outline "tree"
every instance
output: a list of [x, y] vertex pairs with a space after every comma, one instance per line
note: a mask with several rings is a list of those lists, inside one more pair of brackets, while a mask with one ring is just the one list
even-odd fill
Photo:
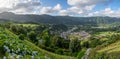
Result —
[[81, 42], [76, 39], [72, 39], [69, 44], [69, 50], [72, 52], [70, 53], [74, 52], [78, 52], [81, 48], [80, 44], [79, 43]]
[[93, 37], [91, 37], [90, 40], [90, 46], [92, 47], [96, 47], [98, 45], [102, 44], [99, 38]]
[[36, 35], [34, 31], [30, 31], [32, 32], [28, 33], [28, 36], [31, 41], [36, 42], [38, 41], [36, 38], [37, 33]]
[[22, 34], [20, 34], [19, 37], [19, 39], [24, 40], [25, 38], [26, 37]]
[[59, 40], [59, 36], [56, 35], [51, 38], [52, 39], [51, 42], [51, 46], [53, 46], [53, 47], [57, 46]]
[[48, 46], [50, 46], [50, 38], [49, 33], [50, 32], [46, 31], [42, 33], [43, 45]]
[[11, 25], [10, 30], [14, 32], [15, 34], [19, 34], [17, 33], [18, 29], [15, 25]]
[[83, 47], [89, 48], [89, 42], [87, 41], [83, 41], [79, 43], [81, 44], [80, 45]]

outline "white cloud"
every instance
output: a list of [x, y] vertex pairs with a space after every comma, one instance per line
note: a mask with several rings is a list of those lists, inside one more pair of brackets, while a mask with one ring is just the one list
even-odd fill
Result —
[[52, 7], [42, 7], [41, 11], [39, 12], [42, 14], [47, 14], [52, 12]]
[[9, 12], [20, 13], [30, 13], [34, 11], [35, 9], [39, 7], [40, 9], [41, 3], [40, 5], [40, 0], [0, 0], [0, 12], [11, 11]]
[[88, 16], [103, 16], [116, 17], [120, 17], [120, 9], [116, 10], [112, 10], [111, 8], [104, 8], [106, 9], [94, 12], [88, 14]]
[[67, 16], [68, 15], [68, 11], [66, 10], [63, 10], [59, 11], [59, 14], [63, 16]]
[[68, 14], [76, 14], [84, 16], [87, 16], [96, 6], [96, 5], [100, 4], [104, 4], [105, 5], [106, 3], [107, 5], [110, 0], [67, 0], [68, 5], [72, 6], [66, 10], [71, 13]]
[[102, 4], [105, 3], [109, 2], [109, 0], [68, 0], [67, 3], [72, 6], [77, 6], [78, 7], [91, 5], [101, 4], [102, 2]]
[[95, 7], [95, 5], [88, 5], [90, 6], [85, 6], [85, 10], [88, 10], [89, 11], [94, 9]]
[[14, 0], [0, 0], [0, 8], [12, 8]]
[[40, 11], [41, 14], [48, 14], [55, 13], [59, 13], [62, 9], [61, 5], [59, 4], [58, 4], [53, 7], [48, 6], [50, 7], [42, 7]]
[[45, 14], [54, 13], [54, 12], [58, 13], [62, 8], [60, 4], [58, 4], [53, 7], [50, 6], [48, 7], [41, 6], [41, 4], [40, 0], [0, 0], [0, 12], [11, 12], [21, 14]]
[[58, 11], [60, 11], [62, 8], [60, 4], [57, 4], [53, 9], [53, 10]]
[[72, 7], [67, 10], [74, 13], [78, 13], [79, 11], [83, 11], [79, 8], [75, 7]]

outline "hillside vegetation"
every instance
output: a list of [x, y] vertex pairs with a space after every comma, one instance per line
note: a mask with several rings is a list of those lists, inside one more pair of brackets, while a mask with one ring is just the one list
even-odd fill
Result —
[[[69, 58], [74, 59], [76, 59], [74, 57], [64, 56], [55, 54], [44, 50], [40, 48], [28, 41], [27, 40], [23, 41], [19, 39], [17, 35], [16, 35], [4, 28], [0, 27], [0, 58], [9, 58], [7, 59], [11, 58], [9, 59], [13, 58], [17, 59], [15, 58], [19, 59], [17, 58], [28, 59], [33, 58], [37, 59], [41, 58], [42, 59], [71, 59]], [[31, 48], [32, 47], [34, 48]]]
[[101, 32], [103, 33], [99, 33], [99, 35], [95, 35], [100, 39], [99, 43], [101, 40], [102, 44], [100, 44], [94, 48], [89, 57], [89, 59], [94, 59], [92, 58], [96, 59], [100, 59], [98, 58], [102, 59], [100, 58], [105, 59], [119, 59], [120, 57], [119, 58], [120, 52], [120, 36], [119, 35], [120, 33], [110, 32]]
[[120, 41], [118, 41], [105, 47], [101, 49], [97, 50], [97, 52], [105, 52], [109, 53], [116, 52], [120, 52]]
[[0, 57], [6, 59], [4, 58], [11, 59], [9, 58], [16, 59], [59, 59], [79, 59], [83, 58], [92, 59], [119, 59], [120, 51], [120, 18], [108, 17], [77, 17], [63, 16], [59, 16], [41, 15], [22, 15], [14, 14], [9, 12], [5, 12], [0, 14], [0, 38]]

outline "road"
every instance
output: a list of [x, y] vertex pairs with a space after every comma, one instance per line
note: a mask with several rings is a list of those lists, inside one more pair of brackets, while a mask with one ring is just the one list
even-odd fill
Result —
[[84, 55], [81, 59], [88, 59], [88, 57], [92, 49], [90, 48], [88, 48]]

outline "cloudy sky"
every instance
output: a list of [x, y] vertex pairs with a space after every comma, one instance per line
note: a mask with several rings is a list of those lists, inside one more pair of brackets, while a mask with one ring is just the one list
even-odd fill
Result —
[[74, 16], [82, 17], [86, 16], [84, 17], [89, 16], [105, 16], [116, 17], [120, 17], [120, 0], [0, 0], [0, 12], [11, 12], [19, 14], [43, 14], [56, 15], [67, 16], [65, 15]]

